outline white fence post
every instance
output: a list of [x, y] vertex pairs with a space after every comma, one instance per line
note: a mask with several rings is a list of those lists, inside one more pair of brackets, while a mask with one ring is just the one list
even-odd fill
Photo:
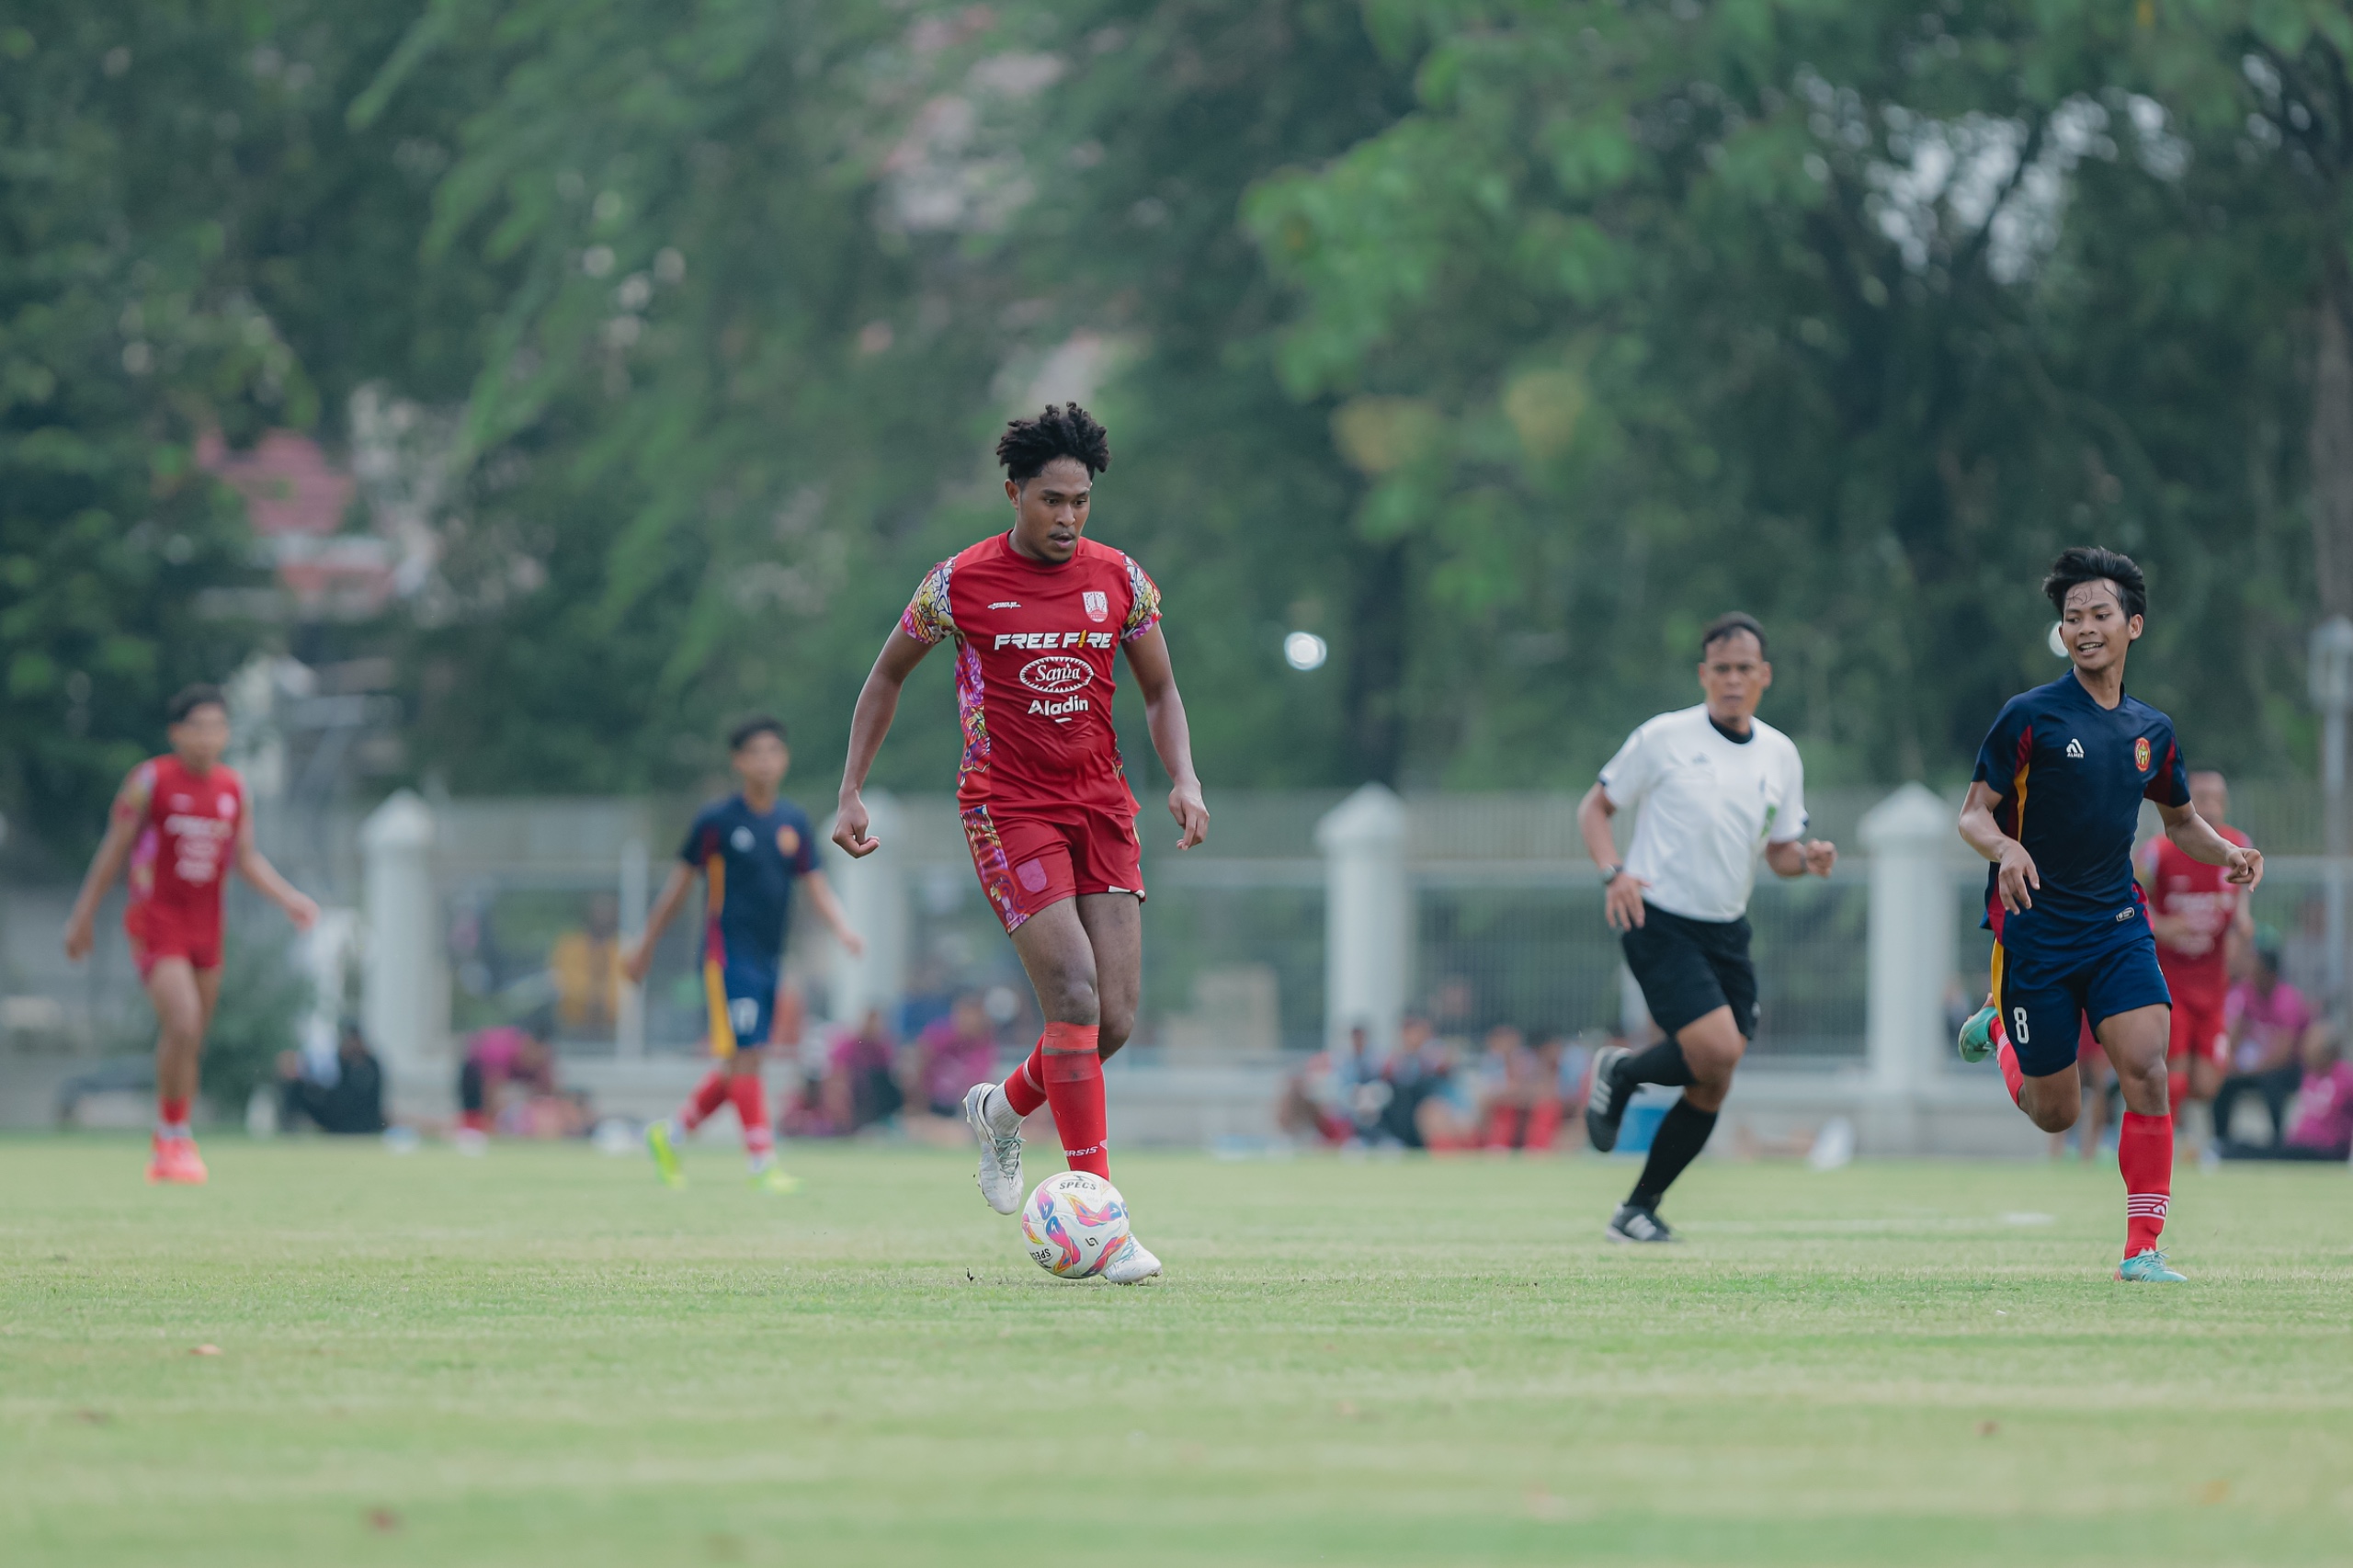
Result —
[[870, 816], [870, 834], [880, 846], [861, 860], [837, 855], [828, 870], [838, 880], [845, 914], [866, 945], [859, 958], [836, 949], [831, 1011], [835, 1021], [854, 1027], [869, 1008], [883, 1009], [886, 1020], [904, 996], [909, 964], [910, 926], [904, 835], [909, 823], [893, 794], [876, 790], [864, 795]]
[[363, 906], [366, 928], [362, 1011], [364, 1033], [384, 1069], [391, 1097], [398, 1107], [445, 1112], [455, 1090], [449, 1040], [449, 988], [444, 971], [443, 938], [429, 861], [435, 836], [432, 814], [421, 797], [404, 790], [392, 796], [362, 823], [359, 837], [363, 857]]
[[1859, 834], [1870, 858], [1868, 958], [1867, 1051], [1873, 1087], [1889, 1112], [1876, 1152], [1895, 1152], [1887, 1145], [1916, 1146], [1915, 1102], [1934, 1071], [1945, 1026], [1944, 1000], [1954, 960], [1953, 894], [1948, 864], [1955, 834], [1954, 813], [1945, 801], [1918, 783], [1907, 783], [1871, 809], [1862, 819]]
[[1314, 835], [1326, 864], [1325, 1040], [1334, 1050], [1345, 1048], [1349, 1028], [1360, 1024], [1368, 1028], [1371, 1050], [1383, 1055], [1393, 1044], [1412, 980], [1415, 910], [1406, 871], [1407, 812], [1404, 801], [1388, 788], [1376, 783], [1363, 786], [1321, 820]]

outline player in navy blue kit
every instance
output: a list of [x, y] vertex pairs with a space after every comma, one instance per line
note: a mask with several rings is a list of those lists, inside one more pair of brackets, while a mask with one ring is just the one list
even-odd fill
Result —
[[704, 807], [689, 828], [673, 869], [648, 917], [645, 933], [623, 962], [630, 981], [642, 984], [658, 937], [684, 903], [698, 871], [706, 882], [706, 917], [699, 959], [711, 1048], [720, 1062], [674, 1118], [648, 1127], [647, 1145], [665, 1183], [683, 1184], [675, 1142], [728, 1102], [736, 1108], [756, 1184], [787, 1192], [796, 1184], [776, 1166], [760, 1071], [772, 1031], [794, 884], [805, 881], [812, 903], [853, 956], [863, 950], [815, 860], [815, 839], [805, 812], [778, 793], [790, 764], [784, 726], [774, 718], [759, 717], [740, 723], [730, 736], [731, 764], [743, 786], [738, 793]]
[[1959, 825], [1962, 838], [1989, 862], [1985, 925], [1995, 933], [1990, 1002], [1961, 1031], [1961, 1055], [1973, 1062], [1996, 1053], [2009, 1095], [2039, 1127], [2056, 1133], [2074, 1125], [2081, 1109], [2076, 1063], [2079, 1027], [2085, 1017], [2115, 1068], [2125, 1102], [2118, 1155], [2127, 1191], [2127, 1237], [2120, 1280], [2180, 1282], [2158, 1246], [2169, 1201], [2174, 1138], [2166, 1083], [2171, 1003], [2131, 858], [2141, 801], [2154, 801], [2170, 841], [2197, 862], [2227, 868], [2231, 883], [2252, 891], [2263, 875], [2260, 852], [2225, 840], [2195, 810], [2171, 720], [2123, 692], [2125, 657], [2143, 629], [2146, 597], [2143, 572], [2128, 556], [2080, 546], [2062, 552], [2042, 586], [2061, 617], [2060, 633], [2074, 667], [2059, 680], [2010, 699], [1984, 740]]

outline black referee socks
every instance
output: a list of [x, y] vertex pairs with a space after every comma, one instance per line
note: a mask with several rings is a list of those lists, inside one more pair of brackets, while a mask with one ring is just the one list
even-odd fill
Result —
[[1696, 1079], [1678, 1042], [1670, 1037], [1625, 1058], [1618, 1070], [1622, 1082], [1631, 1085], [1654, 1084], [1679, 1087], [1690, 1085]]
[[1698, 1111], [1687, 1099], [1679, 1098], [1665, 1114], [1654, 1138], [1644, 1168], [1628, 1200], [1638, 1207], [1654, 1210], [1666, 1190], [1703, 1149], [1718, 1119], [1718, 1113]]

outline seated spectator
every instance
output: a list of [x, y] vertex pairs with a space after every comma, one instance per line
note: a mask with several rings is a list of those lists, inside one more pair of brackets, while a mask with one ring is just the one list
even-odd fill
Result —
[[[1563, 1114], [1559, 1092], [1557, 1057], [1549, 1050], [1530, 1051], [1517, 1029], [1490, 1031], [1490, 1055], [1499, 1057], [1502, 1077], [1485, 1097], [1483, 1125], [1485, 1147], [1501, 1149], [1550, 1150]], [[1556, 1048], [1563, 1042], [1551, 1041], [1547, 1048]]]
[[503, 1135], [526, 1138], [559, 1138], [584, 1134], [589, 1122], [585, 1096], [557, 1090], [554, 1056], [547, 1042], [545, 1026], [536, 1023], [481, 1029], [470, 1038], [460, 1076], [460, 1125], [455, 1140], [461, 1152], [480, 1153], [494, 1128]]
[[1475, 1146], [1478, 1140], [1477, 1112], [1469, 1083], [1458, 1069], [1451, 1046], [1436, 1035], [1428, 1019], [1415, 1014], [1401, 1021], [1399, 1044], [1383, 1071], [1392, 1093], [1381, 1113], [1381, 1131], [1407, 1148], [1449, 1151]]
[[2272, 1145], [2252, 1145], [2225, 1140], [2220, 1152], [2224, 1159], [2261, 1159], [2346, 1163], [2353, 1158], [2353, 1062], [2345, 1062], [2336, 1034], [2326, 1024], [2318, 1024], [2305, 1031], [2301, 1084], [2287, 1121], [2286, 1136]]
[[2261, 1098], [2273, 1129], [2268, 1142], [2274, 1145], [2282, 1142], [2288, 1101], [2297, 1093], [2303, 1077], [2302, 1059], [2305, 1039], [2316, 1024], [2300, 989], [2281, 979], [2278, 948], [2267, 945], [2256, 949], [2252, 975], [2232, 987], [2224, 1006], [2233, 1069], [2217, 1088], [2211, 1107], [2216, 1138], [2226, 1144], [2234, 1142], [2233, 1113], [2241, 1097], [2252, 1094]]
[[276, 1062], [280, 1090], [279, 1130], [291, 1131], [305, 1117], [324, 1133], [349, 1135], [382, 1133], [387, 1125], [383, 1111], [383, 1079], [381, 1064], [369, 1051], [356, 1021], [346, 1019], [340, 1027], [335, 1062], [336, 1074], [333, 1084], [321, 1083], [307, 1074], [301, 1051], [282, 1051]]
[[935, 1118], [962, 1119], [964, 1096], [975, 1085], [994, 1079], [998, 1045], [981, 994], [968, 991], [957, 995], [947, 1016], [934, 1019], [918, 1035], [914, 1054], [910, 1097]]
[[1279, 1128], [1294, 1142], [1316, 1141], [1334, 1147], [1347, 1144], [1362, 1136], [1357, 1108], [1358, 1089], [1370, 1076], [1376, 1076], [1370, 1056], [1368, 1029], [1362, 1024], [1350, 1028], [1347, 1044], [1341, 1051], [1316, 1051], [1287, 1080], [1276, 1110]]
[[828, 1049], [822, 1076], [788, 1105], [783, 1123], [789, 1135], [803, 1137], [844, 1137], [896, 1115], [906, 1100], [893, 1070], [894, 1049], [879, 1009], [869, 1009], [857, 1028], [840, 1031]]

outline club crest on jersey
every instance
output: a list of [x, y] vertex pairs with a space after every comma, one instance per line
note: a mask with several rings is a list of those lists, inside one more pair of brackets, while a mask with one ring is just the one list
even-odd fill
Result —
[[1083, 593], [1083, 606], [1086, 613], [1090, 620], [1098, 623], [1106, 619], [1108, 613], [1108, 594], [1102, 591], [1089, 590]]
[[2152, 763], [2152, 750], [2149, 740], [2145, 737], [2140, 737], [2135, 741], [2134, 756], [2137, 769], [2144, 773], [2150, 770]]
[[776, 835], [776, 844], [780, 854], [789, 858], [796, 855], [801, 844], [801, 839], [796, 828], [788, 823], [779, 826]]

